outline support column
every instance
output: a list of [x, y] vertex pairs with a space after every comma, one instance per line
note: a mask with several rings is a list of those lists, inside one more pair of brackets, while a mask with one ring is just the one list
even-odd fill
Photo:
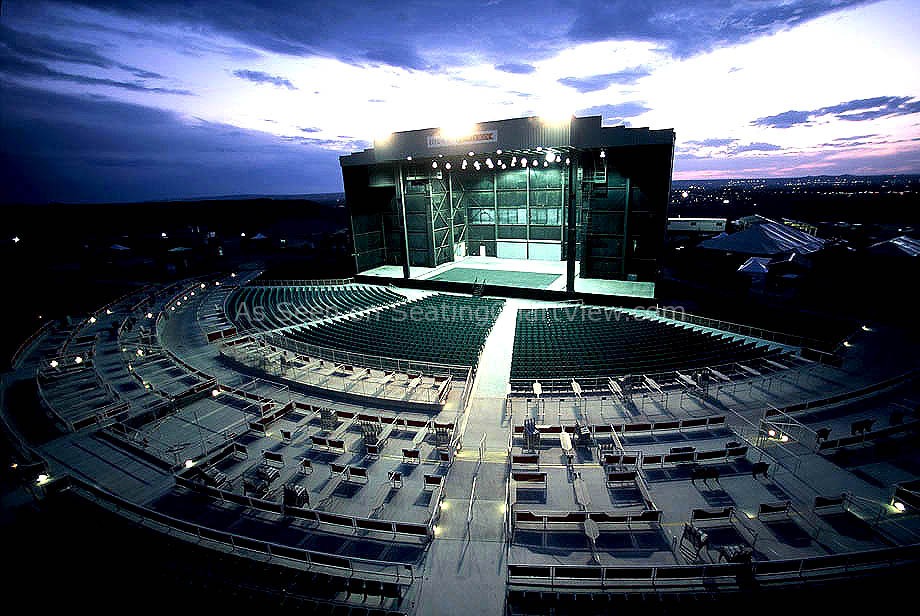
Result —
[[400, 201], [401, 220], [403, 235], [403, 275], [404, 279], [410, 279], [409, 248], [407, 222], [406, 215], [405, 192], [403, 173], [403, 166], [400, 162], [398, 166], [398, 185]]
[[567, 217], [566, 243], [567, 247], [566, 258], [566, 293], [574, 294], [577, 231], [576, 224], [576, 199], [577, 167], [579, 163], [577, 152], [572, 152], [570, 156], [570, 164], [568, 168], [568, 197], [566, 207]]

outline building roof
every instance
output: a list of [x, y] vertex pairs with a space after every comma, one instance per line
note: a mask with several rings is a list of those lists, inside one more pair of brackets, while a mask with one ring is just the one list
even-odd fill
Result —
[[440, 128], [430, 128], [392, 133], [389, 137], [375, 141], [373, 148], [340, 157], [341, 166], [366, 165], [396, 161], [433, 159], [443, 156], [462, 156], [468, 153], [523, 152], [538, 152], [537, 147], [561, 151], [642, 145], [660, 145], [673, 146], [675, 135], [673, 129], [651, 130], [647, 128], [606, 127], [602, 125], [602, 116], [597, 116], [573, 117], [563, 122], [548, 123], [537, 117], [515, 118], [477, 123], [469, 134], [458, 136], [444, 134]]
[[765, 219], [739, 232], [719, 236], [703, 241], [700, 247], [712, 250], [752, 255], [770, 256], [793, 252], [800, 254], [808, 254], [821, 250], [826, 241], [799, 230], [768, 219]]
[[750, 257], [739, 267], [737, 271], [749, 274], [765, 274], [769, 272], [770, 258], [764, 257]]
[[916, 256], [920, 255], [920, 240], [915, 239], [907, 236], [901, 236], [871, 245], [868, 250], [873, 254], [899, 256]]

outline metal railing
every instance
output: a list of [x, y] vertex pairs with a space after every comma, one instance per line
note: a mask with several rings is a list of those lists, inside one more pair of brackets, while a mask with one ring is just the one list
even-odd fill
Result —
[[824, 345], [819, 340], [811, 338], [723, 320], [691, 314], [683, 311], [665, 307], [656, 307], [656, 314], [661, 317], [669, 319], [749, 337], [756, 338], [793, 347], [805, 347], [820, 353], [819, 348]]
[[294, 287], [317, 286], [336, 286], [354, 283], [354, 278], [344, 278], [340, 279], [270, 279], [262, 280], [256, 279], [250, 282], [248, 286], [289, 286]]
[[270, 542], [215, 529], [176, 518], [128, 501], [74, 476], [69, 476], [55, 483], [65, 483], [53, 488], [59, 491], [69, 487], [86, 494], [95, 502], [113, 510], [120, 515], [127, 517], [134, 516], [139, 524], [152, 523], [166, 528], [167, 534], [198, 543], [207, 542], [229, 546], [233, 552], [253, 552], [269, 559], [304, 566], [335, 570], [340, 574], [386, 580], [406, 585], [415, 580], [413, 564], [376, 560], [315, 551]]
[[740, 579], [752, 579], [762, 584], [800, 582], [816, 578], [842, 578], [887, 568], [916, 563], [920, 558], [920, 543], [912, 545], [857, 552], [781, 560], [760, 561], [748, 564], [732, 563], [718, 563], [697, 565], [615, 566], [580, 565], [543, 565], [509, 564], [508, 569], [508, 581], [511, 586], [541, 589], [556, 589], [579, 588], [596, 590], [619, 589], [652, 589], [674, 591], [705, 586], [710, 589], [717, 587], [737, 588]]
[[377, 356], [325, 347], [310, 344], [281, 335], [272, 333], [266, 333], [261, 336], [268, 343], [278, 347], [292, 351], [304, 356], [323, 359], [339, 364], [352, 365], [386, 371], [394, 371], [402, 373], [418, 373], [430, 375], [441, 374], [449, 374], [460, 377], [466, 377], [471, 370], [469, 366], [430, 362], [426, 362], [382, 356]]

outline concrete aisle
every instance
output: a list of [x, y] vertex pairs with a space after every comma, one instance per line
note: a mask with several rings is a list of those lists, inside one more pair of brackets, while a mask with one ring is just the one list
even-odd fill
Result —
[[[442, 514], [425, 566], [419, 599], [427, 614], [499, 614], [503, 612], [505, 595], [505, 508], [508, 477], [507, 449], [510, 427], [504, 403], [509, 381], [517, 311], [516, 301], [508, 300], [498, 318], [483, 349], [468, 411], [461, 426], [463, 447], [454, 462], [448, 478]], [[485, 434], [485, 450], [480, 461], [479, 444]]]

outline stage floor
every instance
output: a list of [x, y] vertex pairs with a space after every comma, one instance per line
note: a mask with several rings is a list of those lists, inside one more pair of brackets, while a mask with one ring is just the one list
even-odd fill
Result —
[[[468, 256], [456, 261], [443, 264], [435, 268], [410, 267], [411, 279], [465, 283], [482, 282], [490, 285], [564, 291], [566, 282], [565, 275], [566, 263], [562, 261], [549, 261], [506, 259], [492, 257]], [[655, 283], [616, 280], [584, 279], [579, 276], [579, 265], [576, 261], [575, 291], [579, 293], [590, 293], [654, 299]], [[390, 278], [403, 278], [402, 266], [386, 265], [362, 272], [362, 275]]]

